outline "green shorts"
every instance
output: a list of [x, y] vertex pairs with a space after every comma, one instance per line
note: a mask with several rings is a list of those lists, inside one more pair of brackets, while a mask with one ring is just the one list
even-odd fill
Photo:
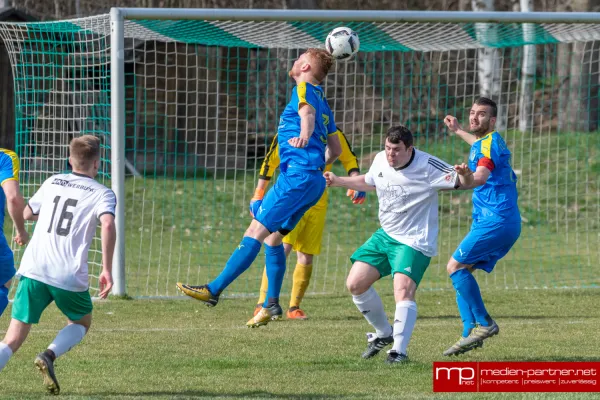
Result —
[[380, 228], [360, 247], [355, 251], [351, 257], [352, 262], [360, 261], [371, 265], [377, 269], [382, 277], [399, 273], [406, 275], [412, 279], [418, 286], [430, 262], [431, 258], [412, 248], [399, 242], [388, 235]]
[[35, 324], [39, 322], [42, 313], [48, 305], [54, 301], [61, 312], [65, 315], [72, 321], [77, 321], [81, 319], [86, 315], [92, 312], [93, 307], [89, 291], [79, 292], [74, 292], [58, 288], [27, 277], [21, 277], [19, 281], [12, 308], [12, 318], [27, 324]]

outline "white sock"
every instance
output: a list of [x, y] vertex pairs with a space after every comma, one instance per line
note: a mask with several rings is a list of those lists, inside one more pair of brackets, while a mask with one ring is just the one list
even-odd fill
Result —
[[402, 354], [407, 355], [407, 347], [409, 343], [416, 323], [417, 315], [417, 304], [413, 301], [401, 301], [396, 303], [396, 307], [394, 325], [394, 342], [392, 350]]
[[373, 287], [370, 287], [367, 291], [360, 295], [353, 295], [353, 301], [368, 322], [375, 328], [377, 336], [381, 338], [388, 337], [392, 334], [392, 329], [388, 321], [387, 315], [385, 313], [381, 299]]
[[86, 329], [83, 325], [75, 324], [69, 324], [59, 332], [54, 340], [47, 348], [54, 353], [57, 358], [68, 351], [82, 340], [86, 333]]
[[13, 354], [12, 350], [10, 348], [7, 344], [0, 342], [0, 371], [4, 368]]

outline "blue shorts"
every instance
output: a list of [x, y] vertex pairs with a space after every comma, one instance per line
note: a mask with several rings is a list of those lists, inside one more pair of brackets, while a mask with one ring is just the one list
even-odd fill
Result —
[[480, 223], [474, 222], [470, 231], [457, 248], [452, 257], [457, 261], [463, 264], [472, 265], [476, 269], [481, 269], [489, 273], [493, 270], [497, 262], [508, 253], [519, 237], [521, 232], [521, 224], [519, 220], [518, 222], [490, 222]]
[[14, 277], [16, 272], [14, 265], [14, 257], [12, 253], [8, 254], [7, 252], [3, 252], [0, 255], [0, 286], [4, 285]]
[[317, 203], [323, 194], [326, 186], [326, 182], [320, 170], [309, 171], [289, 168], [285, 173], [281, 172], [275, 184], [267, 193], [257, 213], [255, 219], [272, 232], [280, 231], [285, 234], [291, 232], [307, 210]]

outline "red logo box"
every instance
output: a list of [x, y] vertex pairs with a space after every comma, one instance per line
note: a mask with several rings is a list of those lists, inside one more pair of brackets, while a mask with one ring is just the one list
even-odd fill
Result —
[[433, 392], [600, 392], [600, 362], [433, 362]]

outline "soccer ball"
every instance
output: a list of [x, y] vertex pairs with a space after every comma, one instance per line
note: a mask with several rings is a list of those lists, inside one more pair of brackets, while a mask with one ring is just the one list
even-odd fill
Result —
[[326, 48], [334, 58], [340, 61], [348, 61], [352, 56], [358, 52], [360, 45], [358, 34], [350, 28], [344, 27], [338, 27], [331, 31], [328, 35], [325, 42]]

